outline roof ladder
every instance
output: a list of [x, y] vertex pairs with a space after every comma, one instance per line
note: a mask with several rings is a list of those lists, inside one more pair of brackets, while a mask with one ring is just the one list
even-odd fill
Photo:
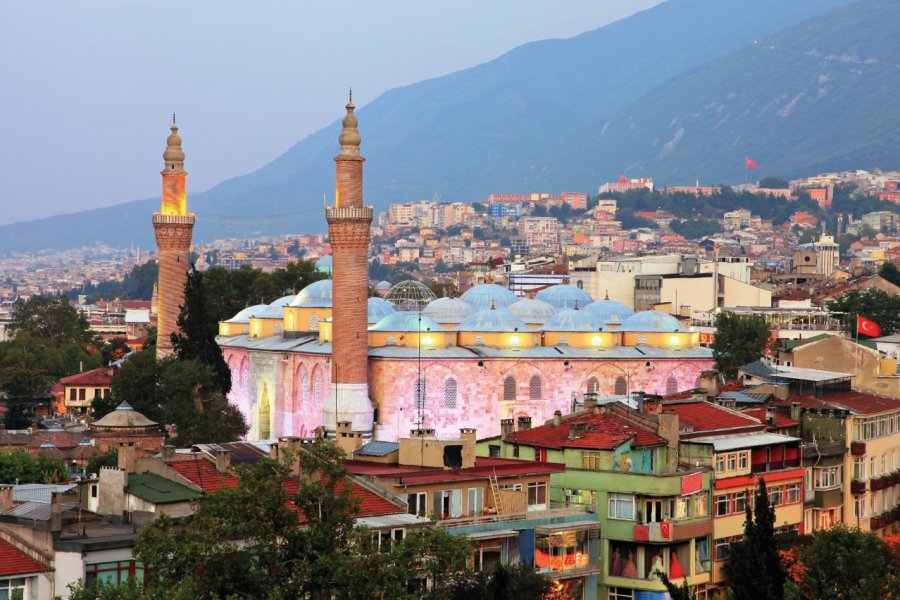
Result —
[[493, 469], [493, 474], [489, 478], [494, 501], [494, 505], [497, 515], [501, 515], [504, 513], [501, 492], [495, 469]]

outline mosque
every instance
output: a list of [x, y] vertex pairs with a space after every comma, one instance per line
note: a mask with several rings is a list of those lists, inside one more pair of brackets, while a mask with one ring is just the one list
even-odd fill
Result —
[[512, 418], [537, 424], [553, 417], [554, 411], [571, 412], [574, 395], [592, 391], [602, 396], [624, 396], [634, 391], [663, 394], [694, 387], [701, 373], [714, 367], [710, 349], [699, 346], [699, 335], [662, 311], [635, 312], [612, 299], [595, 300], [584, 290], [572, 285], [553, 285], [530, 298], [521, 298], [498, 284], [475, 285], [458, 298], [434, 298], [424, 284], [406, 281], [388, 290], [384, 297], [368, 297], [367, 267], [372, 207], [362, 205], [362, 157], [359, 152], [360, 140], [352, 97], [344, 119], [336, 165], [335, 205], [325, 208], [332, 248], [331, 278], [312, 283], [294, 296], [286, 296], [270, 304], [248, 307], [220, 325], [218, 341], [233, 377], [229, 399], [248, 418], [250, 440], [309, 435], [320, 426], [332, 434], [342, 421], [367, 438], [394, 441], [415, 429], [434, 429], [437, 435], [458, 435], [461, 427], [476, 428], [480, 438], [500, 434], [501, 419]]

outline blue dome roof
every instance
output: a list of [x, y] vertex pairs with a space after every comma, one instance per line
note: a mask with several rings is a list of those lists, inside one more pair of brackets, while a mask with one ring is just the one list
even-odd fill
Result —
[[620, 302], [607, 299], [593, 302], [582, 308], [583, 311], [593, 315], [601, 319], [604, 324], [613, 323], [621, 323], [623, 319], [634, 314], [632, 309]]
[[443, 328], [426, 315], [421, 315], [417, 312], [405, 311], [398, 311], [384, 317], [369, 329], [369, 331], [400, 332], [433, 331], [445, 331]]
[[457, 298], [442, 297], [431, 302], [422, 310], [423, 314], [428, 316], [440, 323], [460, 323], [477, 311], [471, 304], [461, 299]]
[[496, 284], [480, 284], [471, 288], [461, 295], [461, 299], [467, 302], [478, 310], [483, 309], [489, 309], [493, 305], [498, 309], [506, 308], [518, 300], [517, 296], [513, 292], [508, 289]]
[[290, 305], [293, 300], [295, 299], [296, 295], [288, 295], [280, 298], [276, 300], [269, 304], [269, 306], [276, 307], [281, 307]]
[[659, 311], [648, 310], [635, 313], [625, 319], [618, 331], [635, 332], [682, 332], [687, 331], [675, 317]]
[[370, 297], [367, 301], [367, 319], [369, 323], [376, 323], [384, 317], [396, 312], [396, 307], [391, 303], [379, 297]]
[[249, 323], [250, 318], [253, 317], [258, 316], [266, 310], [264, 309], [270, 308], [265, 304], [253, 305], [242, 310], [233, 317], [225, 322], [228, 323]]
[[480, 310], [469, 317], [458, 327], [458, 331], [473, 332], [499, 332], [528, 331], [529, 329], [525, 323], [505, 309], [491, 309], [489, 308]]
[[603, 330], [603, 322], [597, 317], [583, 310], [565, 309], [556, 314], [541, 327], [543, 331], [566, 332], [582, 332], [599, 331]]
[[523, 298], [510, 305], [507, 309], [510, 313], [519, 318], [524, 322], [528, 324], [542, 324], [552, 317], [558, 312], [557, 308], [545, 301], [532, 298]]
[[324, 279], [310, 284], [298, 293], [291, 305], [296, 307], [319, 308], [328, 308], [332, 307], [332, 279]]
[[382, 280], [377, 283], [374, 287], [374, 289], [387, 291], [388, 290], [392, 287], [392, 285], [389, 281]]
[[283, 318], [284, 314], [284, 306], [275, 306], [269, 305], [259, 312], [252, 315], [252, 317], [256, 318], [279, 319]]
[[551, 286], [540, 291], [535, 296], [537, 299], [545, 301], [561, 310], [565, 309], [574, 308], [576, 304], [581, 308], [592, 302], [593, 298], [584, 290], [574, 285], [561, 284]]

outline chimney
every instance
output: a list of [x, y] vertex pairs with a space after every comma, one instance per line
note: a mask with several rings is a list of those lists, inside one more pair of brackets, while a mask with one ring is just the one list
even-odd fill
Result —
[[794, 420], [799, 422], [801, 417], [801, 404], [798, 402], [791, 402], [791, 418]]
[[120, 443], [117, 448], [118, 464], [118, 468], [123, 469], [126, 473], [130, 474], [135, 472], [135, 449], [132, 443]]
[[226, 450], [215, 450], [215, 461], [216, 471], [223, 473], [227, 473], [230, 465], [230, 451]]
[[14, 505], [13, 498], [13, 485], [2, 485], [0, 488], [0, 513], [6, 512], [12, 509]]
[[60, 532], [62, 529], [62, 505], [59, 499], [58, 492], [51, 492], [51, 509], [50, 532]]
[[357, 450], [362, 447], [362, 432], [352, 432], [352, 421], [341, 421], [336, 423], [336, 431], [335, 435], [337, 445], [344, 451], [345, 455], [349, 457]]
[[587, 428], [587, 423], [583, 421], [579, 421], [575, 422], [571, 422], [569, 426], [569, 439], [576, 439], [582, 436], [585, 432]]
[[514, 419], [510, 418], [505, 419], [501, 419], [501, 440], [505, 441], [508, 435], [514, 432]]
[[643, 414], [645, 411], [645, 397], [644, 393], [640, 391], [636, 391], [631, 393], [632, 400], [637, 403], [637, 409], [639, 413]]
[[161, 454], [163, 461], [171, 461], [175, 460], [176, 453], [175, 452], [175, 447], [167, 444], [162, 446]]
[[560, 410], [555, 410], [552, 422], [553, 427], [559, 427], [561, 423], [562, 418], [562, 414]]
[[290, 467], [292, 476], [300, 476], [300, 454], [302, 451], [302, 439], [298, 437], [282, 437], [275, 443], [271, 444], [270, 449], [270, 458], [277, 461], [282, 462], [289, 453], [291, 461], [288, 466]]
[[776, 419], [775, 408], [771, 406], [766, 406], [766, 424], [771, 426], [775, 426]]
[[597, 393], [592, 392], [584, 393], [583, 400], [583, 409], [590, 409], [597, 405], [598, 401], [598, 397]]
[[476, 440], [476, 428], [460, 428], [460, 438], [464, 440], [470, 440], [473, 444]]
[[518, 426], [517, 431], [525, 431], [531, 429], [532, 425], [532, 418], [529, 416], [519, 416], [518, 419]]

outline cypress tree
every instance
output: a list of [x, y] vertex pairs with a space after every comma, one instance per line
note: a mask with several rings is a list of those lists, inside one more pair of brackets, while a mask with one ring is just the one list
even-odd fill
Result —
[[752, 509], [747, 505], [743, 541], [732, 545], [725, 568], [725, 572], [734, 600], [782, 600], [784, 593], [785, 574], [777, 550], [775, 539], [775, 512], [769, 501], [765, 481], [760, 478]]

